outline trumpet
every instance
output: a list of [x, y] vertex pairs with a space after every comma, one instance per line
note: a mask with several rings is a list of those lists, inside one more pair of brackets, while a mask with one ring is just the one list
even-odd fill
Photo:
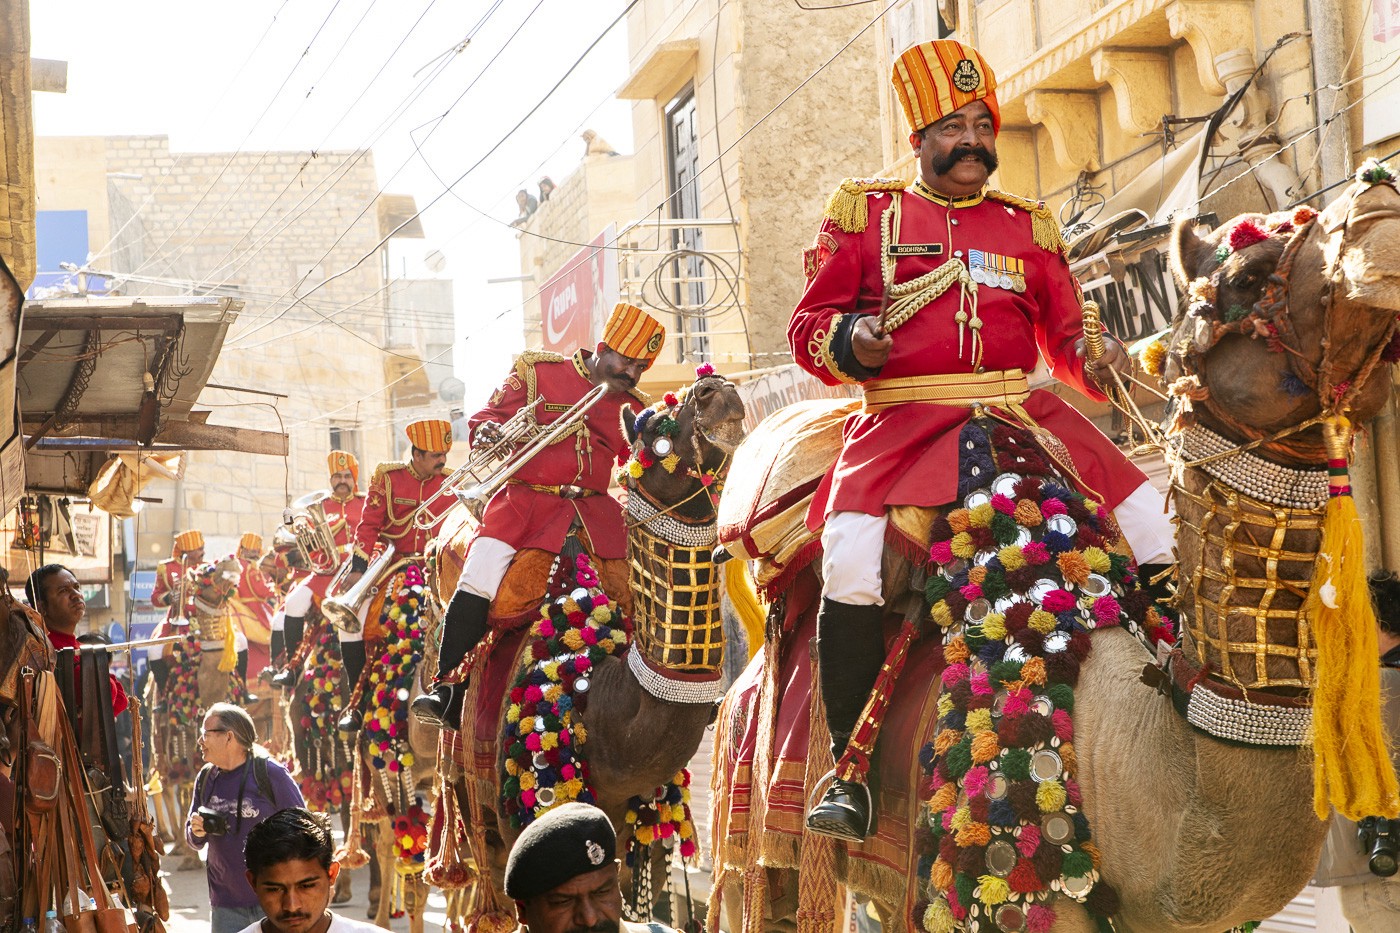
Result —
[[284, 510], [284, 526], [293, 536], [295, 546], [303, 562], [317, 575], [326, 575], [335, 572], [341, 562], [341, 555], [324, 508], [324, 502], [331, 494], [323, 489], [305, 495], [294, 501], [289, 509]]
[[359, 632], [361, 625], [359, 614], [365, 603], [378, 593], [394, 561], [396, 550], [392, 543], [386, 543], [383, 549], [369, 564], [358, 582], [343, 594], [338, 592], [353, 563], [347, 560], [328, 590], [338, 595], [325, 597], [321, 604], [321, 612], [338, 630], [350, 633]]
[[547, 424], [539, 424], [534, 411], [546, 400], [541, 396], [500, 425], [497, 439], [485, 446], [474, 445], [468, 460], [447, 477], [437, 491], [420, 505], [413, 517], [414, 528], [431, 532], [445, 519], [447, 510], [435, 516], [431, 509], [443, 498], [454, 495], [478, 522], [491, 498], [531, 459], [547, 447], [576, 431], [586, 414], [609, 391], [605, 383], [596, 386], [554, 421]]

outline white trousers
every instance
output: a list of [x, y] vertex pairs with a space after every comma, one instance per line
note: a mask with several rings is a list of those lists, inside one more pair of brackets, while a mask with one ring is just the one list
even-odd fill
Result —
[[[881, 566], [887, 522], [886, 516], [844, 511], [827, 516], [822, 536], [823, 554], [824, 597], [851, 605], [883, 605]], [[1127, 497], [1113, 513], [1138, 564], [1168, 563], [1173, 560], [1174, 529], [1171, 523], [1171, 512], [1165, 498], [1148, 482], [1144, 482]]]
[[462, 571], [457, 584], [457, 590], [480, 596], [490, 601], [494, 599], [501, 583], [517, 551], [510, 545], [498, 539], [480, 536], [471, 541]]

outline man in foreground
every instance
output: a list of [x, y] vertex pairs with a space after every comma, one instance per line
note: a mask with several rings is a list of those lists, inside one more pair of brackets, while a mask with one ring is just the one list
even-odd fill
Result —
[[593, 806], [573, 801], [549, 811], [527, 826], [517, 839], [509, 855], [505, 875], [506, 894], [516, 902], [517, 917], [523, 930], [533, 933], [622, 933], [675, 933], [661, 923], [632, 923], [621, 920], [622, 904], [615, 832], [605, 812]]
[[341, 916], [330, 910], [330, 902], [341, 866], [333, 858], [334, 843], [330, 830], [317, 816], [301, 807], [280, 810], [249, 832], [245, 847], [246, 876], [266, 917], [246, 927], [241, 933], [365, 933], [379, 929], [373, 925]]

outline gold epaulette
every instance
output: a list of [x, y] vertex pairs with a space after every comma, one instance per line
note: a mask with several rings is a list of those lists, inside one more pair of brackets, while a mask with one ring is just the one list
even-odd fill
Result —
[[843, 231], [849, 233], [864, 232], [868, 223], [867, 196], [872, 193], [901, 192], [907, 187], [906, 182], [898, 179], [878, 178], [858, 179], [844, 179], [827, 200], [823, 214]]
[[516, 359], [514, 366], [516, 374], [525, 384], [527, 391], [527, 403], [533, 403], [537, 393], [537, 382], [534, 368], [535, 364], [543, 362], [553, 363], [560, 362], [567, 362], [569, 358], [555, 352], [539, 349], [523, 351]]
[[629, 394], [634, 398], [641, 402], [645, 406], [651, 406], [653, 398], [647, 393], [638, 388], [629, 389]]
[[1032, 215], [1032, 230], [1034, 243], [1046, 250], [1063, 254], [1067, 253], [1067, 246], [1062, 237], [1059, 224], [1053, 213], [1043, 201], [1036, 201], [994, 189], [986, 189], [985, 197], [1028, 212]]
[[387, 474], [394, 471], [405, 469], [410, 465], [407, 462], [397, 461], [380, 462], [376, 467], [372, 475], [370, 482], [371, 485], [378, 482]]

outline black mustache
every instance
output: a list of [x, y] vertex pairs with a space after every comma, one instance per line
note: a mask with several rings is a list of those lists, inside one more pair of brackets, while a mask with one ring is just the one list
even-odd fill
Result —
[[934, 158], [932, 166], [935, 175], [944, 175], [950, 172], [961, 159], [967, 156], [972, 156], [978, 159], [986, 168], [989, 174], [995, 171], [998, 165], [998, 160], [994, 153], [982, 146], [958, 146], [952, 150], [945, 156]]

